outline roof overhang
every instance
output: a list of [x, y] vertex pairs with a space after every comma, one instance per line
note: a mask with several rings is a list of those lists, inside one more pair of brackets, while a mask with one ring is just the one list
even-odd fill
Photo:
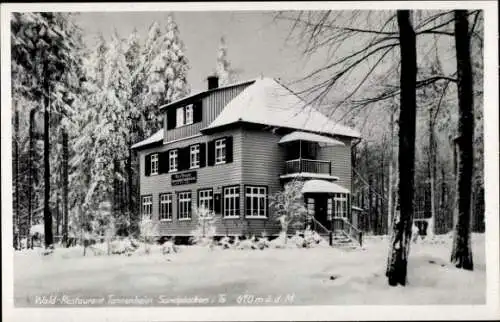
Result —
[[345, 146], [345, 144], [338, 140], [325, 136], [307, 132], [299, 131], [295, 131], [291, 133], [284, 136], [280, 139], [279, 144], [282, 144], [290, 142], [299, 141], [317, 142], [318, 143], [330, 146]]
[[163, 143], [164, 133], [163, 128], [155, 133], [151, 136], [142, 141], [138, 142], [131, 146], [131, 149], [144, 149], [148, 147], [152, 147], [157, 145], [161, 145]]
[[315, 180], [309, 180], [305, 182], [301, 191], [303, 193], [349, 193], [351, 192], [347, 189], [339, 185], [329, 181], [323, 180], [313, 179]]

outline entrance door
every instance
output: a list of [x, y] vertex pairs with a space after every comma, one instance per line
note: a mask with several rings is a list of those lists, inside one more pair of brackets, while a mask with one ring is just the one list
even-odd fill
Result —
[[328, 203], [328, 199], [326, 195], [318, 195], [316, 196], [315, 197], [315, 219], [322, 225], [327, 229], [330, 229], [328, 220], [327, 215]]

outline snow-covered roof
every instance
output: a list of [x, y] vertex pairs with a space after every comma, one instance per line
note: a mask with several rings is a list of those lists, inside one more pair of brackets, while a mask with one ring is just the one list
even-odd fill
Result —
[[203, 90], [195, 92], [187, 96], [185, 96], [181, 98], [159, 107], [159, 111], [173, 105], [178, 105], [181, 101], [186, 101], [197, 96], [208, 93], [225, 89], [233, 87], [251, 83], [256, 81], [256, 79], [251, 79], [249, 80], [248, 80], [237, 82], [207, 90]]
[[305, 141], [323, 143], [327, 145], [340, 146], [344, 146], [346, 145], [342, 142], [332, 138], [312, 133], [305, 132], [301, 131], [295, 131], [291, 133], [284, 136], [280, 139], [279, 144], [284, 143], [296, 141]]
[[237, 122], [245, 122], [269, 125], [270, 126], [283, 127], [320, 133], [359, 138], [360, 134], [357, 130], [337, 123], [331, 120], [323, 114], [308, 104], [294, 93], [279, 83], [275, 79], [269, 78], [262, 78], [257, 80], [236, 97], [230, 101], [219, 115], [206, 129], [212, 129]]
[[151, 136], [144, 140], [134, 144], [131, 148], [134, 149], [143, 146], [158, 142], [162, 141], [164, 137], [164, 130], [162, 129], [158, 131]]
[[335, 183], [324, 180], [319, 180], [315, 179], [313, 180], [309, 180], [305, 182], [301, 191], [303, 193], [349, 193], [349, 190]]

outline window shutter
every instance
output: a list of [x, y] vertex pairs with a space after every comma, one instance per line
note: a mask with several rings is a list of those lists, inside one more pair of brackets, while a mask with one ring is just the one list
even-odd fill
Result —
[[201, 122], [202, 120], [202, 110], [203, 112], [202, 105], [202, 101], [200, 100], [193, 104], [193, 121], [194, 123]]
[[221, 193], [214, 193], [213, 201], [214, 205], [214, 213], [219, 214], [221, 213], [221, 201], [222, 203]]
[[199, 148], [200, 146], [200, 168], [205, 167], [206, 163], [206, 143], [200, 143]]
[[168, 171], [169, 164], [168, 155], [168, 151], [164, 151], [159, 153], [158, 162], [159, 162], [158, 167], [159, 174], [167, 173]]
[[207, 147], [208, 151], [207, 156], [207, 165], [209, 166], [213, 166], [215, 162], [215, 141], [212, 140], [207, 143]]
[[225, 138], [226, 150], [226, 163], [230, 163], [233, 162], [233, 138], [230, 136], [229, 136]]
[[179, 171], [185, 170], [189, 168], [190, 166], [190, 155], [189, 157], [190, 150], [189, 145], [188, 147], [180, 148], [178, 151], [178, 167]]
[[145, 176], [150, 176], [151, 170], [151, 154], [149, 154], [145, 156]]
[[171, 108], [172, 109], [167, 110], [167, 130], [172, 129], [174, 129], [176, 126], [176, 110]]

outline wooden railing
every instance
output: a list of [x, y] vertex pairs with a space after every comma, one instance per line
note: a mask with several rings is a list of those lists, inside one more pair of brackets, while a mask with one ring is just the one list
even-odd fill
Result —
[[328, 229], [324, 226], [313, 216], [311, 216], [312, 225], [312, 229], [320, 234], [321, 234], [321, 231], [324, 234], [330, 234], [330, 230]]
[[297, 159], [286, 161], [285, 174], [301, 173], [306, 172], [308, 173], [327, 174], [331, 175], [331, 161], [318, 160], [306, 159], [299, 158]]
[[334, 217], [333, 220], [333, 230], [334, 232], [338, 231], [342, 231], [353, 240], [355, 240], [362, 246], [363, 233], [358, 229], [351, 224], [346, 218], [340, 217]]

